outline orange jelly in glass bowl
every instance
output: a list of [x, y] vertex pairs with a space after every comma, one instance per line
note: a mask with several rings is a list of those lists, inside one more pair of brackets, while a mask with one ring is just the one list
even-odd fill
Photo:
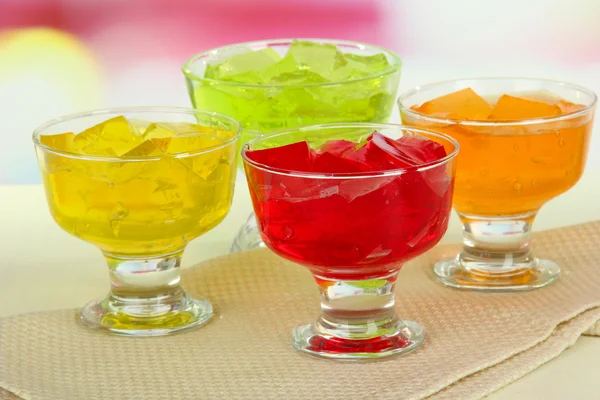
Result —
[[[585, 109], [584, 105], [573, 103], [542, 91], [527, 93], [513, 93], [482, 97], [469, 87], [410, 107], [410, 109], [423, 115], [457, 121], [435, 128], [454, 137], [460, 143], [461, 149], [459, 156], [453, 205], [458, 212], [477, 215], [509, 215], [526, 213], [537, 210], [548, 200], [566, 191], [576, 183], [582, 175], [589, 143], [593, 120], [587, 116], [564, 120], [544, 121], [549, 118], [576, 113]], [[430, 121], [414, 118], [408, 111], [402, 114], [404, 124], [427, 128], [432, 128]], [[525, 120], [537, 122], [525, 124], [517, 123]], [[483, 124], [471, 123], [477, 121]]]

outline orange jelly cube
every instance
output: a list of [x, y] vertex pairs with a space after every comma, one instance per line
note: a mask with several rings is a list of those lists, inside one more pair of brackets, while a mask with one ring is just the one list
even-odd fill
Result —
[[539, 101], [511, 96], [506, 94], [501, 96], [489, 116], [490, 120], [504, 121], [509, 120], [517, 120], [555, 116], [561, 114], [561, 109], [556, 105], [549, 104]]
[[560, 100], [556, 105], [558, 106], [562, 114], [567, 114], [579, 111], [585, 108], [585, 106], [580, 104], [575, 104], [564, 100]]
[[429, 101], [420, 106], [416, 111], [429, 115], [441, 117], [445, 117], [454, 119], [483, 120], [487, 119], [492, 110], [491, 106], [480, 96], [470, 88], [466, 88], [459, 91], [448, 94]]

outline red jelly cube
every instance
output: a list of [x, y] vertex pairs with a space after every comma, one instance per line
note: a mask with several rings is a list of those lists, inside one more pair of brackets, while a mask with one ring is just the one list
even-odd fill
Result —
[[442, 145], [429, 139], [415, 136], [404, 136], [396, 140], [384, 136], [376, 132], [373, 136], [373, 142], [380, 148], [392, 156], [398, 165], [405, 164], [409, 166], [417, 166], [438, 160], [446, 156], [446, 151]]
[[369, 166], [371, 171], [378, 171], [409, 167], [410, 165], [404, 162], [400, 159], [389, 153], [380, 146], [377, 143], [376, 135], [382, 136], [376, 132], [368, 138], [366, 144], [354, 152], [350, 153], [347, 153], [346, 158]]
[[246, 153], [247, 157], [253, 161], [274, 168], [296, 171], [310, 172], [312, 169], [313, 151], [308, 145], [307, 141], [303, 141], [287, 145], [261, 150], [251, 150]]
[[399, 152], [397, 144], [393, 140], [382, 135], [378, 132], [375, 132], [372, 137], [372, 141], [376, 146], [387, 154], [387, 158], [395, 165], [402, 168], [410, 167], [418, 165], [416, 162], [409, 157], [405, 156], [400, 150]]
[[[410, 163], [413, 167], [428, 163], [434, 162], [447, 156], [444, 146], [436, 142], [426, 138], [417, 136], [403, 136], [397, 140], [393, 140], [382, 135], [374, 136], [374, 141], [383, 142], [382, 148], [391, 153], [397, 158]], [[434, 193], [440, 196], [444, 195], [450, 185], [451, 181], [444, 166], [439, 167], [423, 171], [422, 170], [421, 175], [427, 184]]]
[[345, 140], [331, 140], [321, 145], [320, 151], [324, 153], [327, 152], [332, 154], [336, 156], [343, 157], [349, 153], [353, 152], [357, 149], [358, 145], [357, 143]]
[[439, 160], [447, 156], [444, 146], [432, 140], [422, 137], [406, 135], [395, 141], [391, 141], [396, 149], [405, 157], [410, 159], [417, 164], [427, 163]]
[[354, 173], [364, 171], [368, 169], [368, 166], [332, 153], [329, 151], [316, 155], [313, 163], [313, 172], [332, 173]]

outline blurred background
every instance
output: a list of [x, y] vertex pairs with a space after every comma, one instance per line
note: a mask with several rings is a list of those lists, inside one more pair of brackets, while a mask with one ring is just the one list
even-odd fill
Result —
[[[600, 92], [600, 0], [365, 0], [21, 0], [0, 0], [0, 113], [2, 125], [0, 132], [0, 184], [28, 184], [40, 181], [30, 137], [36, 126], [54, 117], [95, 108], [129, 105], [190, 105], [180, 67], [190, 55], [215, 47], [237, 42], [281, 37], [317, 37], [356, 40], [381, 45], [397, 51], [404, 59], [401, 91], [425, 82], [479, 75], [511, 75], [540, 77], [575, 82]], [[600, 141], [594, 138], [587, 169], [600, 169]]]

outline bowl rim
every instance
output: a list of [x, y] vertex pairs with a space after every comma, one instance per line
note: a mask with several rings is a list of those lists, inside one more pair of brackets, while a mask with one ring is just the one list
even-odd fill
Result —
[[[232, 87], [261, 89], [294, 87], [324, 87], [349, 84], [370, 80], [376, 78], [394, 74], [400, 70], [402, 66], [402, 62], [401, 58], [398, 54], [391, 50], [378, 46], [361, 42], [343, 40], [320, 38], [285, 38], [281, 39], [273, 39], [243, 42], [222, 46], [198, 53], [192, 56], [185, 61], [182, 67], [182, 71], [186, 78], [194, 81], [203, 82], [210, 84], [226, 85]], [[268, 47], [274, 46], [288, 45], [297, 40], [298, 41], [306, 41], [325, 44], [331, 44], [362, 49], [370, 49], [377, 50], [389, 57], [392, 61], [390, 67], [385, 70], [362, 77], [343, 81], [303, 84], [250, 84], [213, 79], [201, 77], [193, 72], [191, 66], [198, 61], [222, 51], [237, 47], [263, 45]]]
[[[407, 91], [400, 94], [397, 100], [397, 104], [400, 110], [401, 115], [405, 114], [410, 117], [432, 123], [448, 125], [453, 125], [457, 124], [465, 126], [491, 127], [522, 126], [556, 122], [579, 117], [585, 115], [597, 105], [598, 97], [594, 91], [580, 85], [557, 80], [523, 77], [473, 77], [440, 81], [414, 87]], [[404, 101], [416, 94], [439, 86], [455, 83], [465, 83], [474, 81], [523, 81], [543, 83], [566, 87], [582, 92], [591, 97], [591, 101], [583, 109], [555, 116], [528, 118], [513, 120], [471, 120], [437, 117], [428, 115], [411, 109], [409, 105], [404, 104]]]
[[[398, 124], [390, 123], [341, 122], [306, 126], [281, 130], [265, 135], [260, 136], [251, 140], [242, 147], [242, 159], [246, 164], [263, 171], [280, 175], [291, 176], [300, 178], [323, 179], [352, 179], [373, 178], [392, 177], [413, 172], [421, 172], [442, 166], [449, 163], [458, 155], [460, 146], [457, 140], [445, 133]], [[347, 129], [358, 128], [373, 129], [373, 131], [380, 129], [394, 129], [413, 132], [441, 138], [454, 145], [454, 150], [441, 159], [411, 167], [398, 168], [386, 170], [363, 172], [341, 173], [323, 173], [291, 170], [276, 168], [251, 160], [246, 153], [251, 150], [252, 145], [279, 136], [283, 136], [294, 133], [317, 131], [323, 129], [330, 129], [334, 128]]]
[[[32, 140], [35, 146], [48, 153], [65, 157], [70, 158], [108, 162], [130, 162], [153, 161], [169, 158], [177, 159], [190, 157], [218, 150], [227, 147], [238, 140], [242, 131], [242, 127], [240, 123], [234, 119], [226, 115], [210, 111], [198, 110], [192, 108], [165, 106], [137, 106], [135, 107], [116, 107], [82, 112], [71, 114], [50, 120], [42, 124], [35, 129], [32, 135]], [[43, 131], [57, 124], [88, 117], [102, 115], [122, 116], [133, 113], [153, 113], [172, 114], [201, 115], [209, 117], [214, 117], [222, 121], [226, 121], [231, 124], [236, 130], [233, 136], [218, 144], [194, 151], [156, 156], [145, 156], [123, 157], [113, 156], [91, 155], [67, 151], [43, 144], [40, 140]]]

